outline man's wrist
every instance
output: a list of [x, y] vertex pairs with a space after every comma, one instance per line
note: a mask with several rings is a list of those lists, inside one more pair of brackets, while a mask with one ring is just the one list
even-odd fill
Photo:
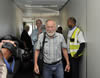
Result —
[[70, 66], [70, 64], [66, 64], [69, 66]]
[[67, 64], [68, 65], [70, 66], [70, 63], [68, 61]]
[[66, 64], [69, 66], [70, 66], [70, 64]]
[[34, 66], [37, 66], [39, 64], [35, 63]]
[[70, 63], [67, 59], [66, 61], [66, 64], [69, 65], [70, 65]]

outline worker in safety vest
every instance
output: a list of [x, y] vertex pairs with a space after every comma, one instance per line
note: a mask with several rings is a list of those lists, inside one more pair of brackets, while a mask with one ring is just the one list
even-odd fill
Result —
[[73, 17], [69, 17], [71, 18], [68, 18], [67, 22], [69, 30], [68, 29], [68, 33], [67, 37], [68, 35], [67, 40], [67, 48], [69, 56], [71, 67], [71, 69], [70, 73], [67, 73], [67, 78], [69, 74], [70, 77], [68, 78], [79, 78], [79, 64], [81, 60], [81, 56], [82, 58], [84, 47], [85, 49], [86, 42], [84, 38], [83, 33], [80, 29], [80, 27], [79, 29], [76, 25], [76, 19]]

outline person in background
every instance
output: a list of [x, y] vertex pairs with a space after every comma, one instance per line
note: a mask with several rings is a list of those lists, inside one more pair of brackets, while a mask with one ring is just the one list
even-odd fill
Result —
[[33, 30], [31, 36], [33, 46], [34, 44], [34, 49], [35, 49], [38, 38], [39, 34], [42, 34], [40, 33], [45, 32], [45, 27], [46, 26], [42, 25], [42, 22], [39, 18], [38, 20], [37, 18], [36, 23], [37, 28]]
[[30, 26], [26, 25], [21, 35], [21, 39], [23, 42], [26, 49], [27, 47], [30, 51], [33, 47], [32, 46], [32, 44], [31, 38], [28, 33], [29, 29], [29, 27]]
[[62, 27], [58, 27], [57, 31], [56, 32], [63, 34], [62, 31], [63, 31]]
[[[67, 52], [67, 46], [65, 41], [63, 35], [56, 32], [56, 22], [52, 20], [47, 20], [46, 23], [46, 37], [44, 45], [43, 58], [44, 58], [43, 61], [44, 61], [43, 68], [43, 78], [53, 78], [53, 74], [55, 78], [64, 78], [64, 73], [62, 61], [62, 51], [64, 56], [66, 60], [67, 65], [66, 63], [65, 71], [69, 72], [70, 71], [70, 67], [69, 58]], [[39, 54], [40, 52], [40, 48], [42, 47], [42, 43], [44, 35], [43, 33], [39, 35], [39, 37], [36, 48], [35, 53], [35, 60], [34, 69], [35, 73], [40, 74], [40, 71], [37, 63]]]
[[[63, 68], [65, 68], [66, 64], [66, 60], [64, 58], [63, 53], [62, 56]], [[55, 31], [61, 34], [63, 34], [62, 31], [63, 33], [62, 27], [58, 27], [57, 31]], [[69, 78], [66, 76], [69, 76], [65, 74], [69, 72], [65, 72], [64, 70], [64, 78]], [[55, 78], [54, 76], [53, 78]]]
[[[0, 78], [7, 78], [7, 73], [13, 73], [15, 64], [15, 58], [14, 57], [16, 49], [16, 43], [15, 45], [14, 41], [8, 40], [2, 40], [0, 43]], [[10, 63], [8, 62], [11, 57], [12, 56], [13, 56], [13, 60], [12, 63]]]
[[[80, 28], [76, 26], [76, 19], [73, 17], [69, 17], [67, 21], [68, 26], [69, 30], [68, 33], [67, 37], [68, 35], [67, 40], [67, 48], [70, 61], [71, 67], [71, 72], [69, 74], [70, 77], [68, 78], [79, 78], [79, 64], [81, 60], [83, 53], [84, 47], [85, 49], [86, 42], [84, 38], [83, 33]], [[69, 75], [65, 76], [68, 77], [68, 76]]]
[[[37, 28], [33, 30], [32, 34], [31, 35], [32, 43], [34, 47], [33, 48], [34, 52], [33, 50], [33, 60], [34, 60], [34, 53], [38, 39], [38, 36], [43, 32], [45, 32], [45, 27], [46, 26], [42, 25], [42, 22], [39, 18], [38, 20], [37, 18], [36, 23]], [[35, 74], [34, 77], [36, 78], [40, 78], [40, 75]], [[34, 62], [34, 61], [33, 61], [33, 62]]]

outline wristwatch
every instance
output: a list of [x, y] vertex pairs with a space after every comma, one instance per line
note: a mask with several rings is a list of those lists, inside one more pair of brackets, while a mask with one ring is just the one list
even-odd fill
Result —
[[69, 66], [70, 66], [70, 64], [66, 64]]

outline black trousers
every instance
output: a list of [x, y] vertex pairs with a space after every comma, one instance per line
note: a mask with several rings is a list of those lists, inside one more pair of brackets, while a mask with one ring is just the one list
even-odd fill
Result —
[[[64, 74], [64, 78], [79, 78], [79, 64], [81, 60], [82, 57], [76, 58], [72, 58], [70, 54], [69, 55], [69, 59], [71, 68], [70, 72], [65, 72]], [[65, 65], [66, 65], [66, 64], [65, 63]], [[64, 67], [65, 67], [65, 66], [64, 65]]]

